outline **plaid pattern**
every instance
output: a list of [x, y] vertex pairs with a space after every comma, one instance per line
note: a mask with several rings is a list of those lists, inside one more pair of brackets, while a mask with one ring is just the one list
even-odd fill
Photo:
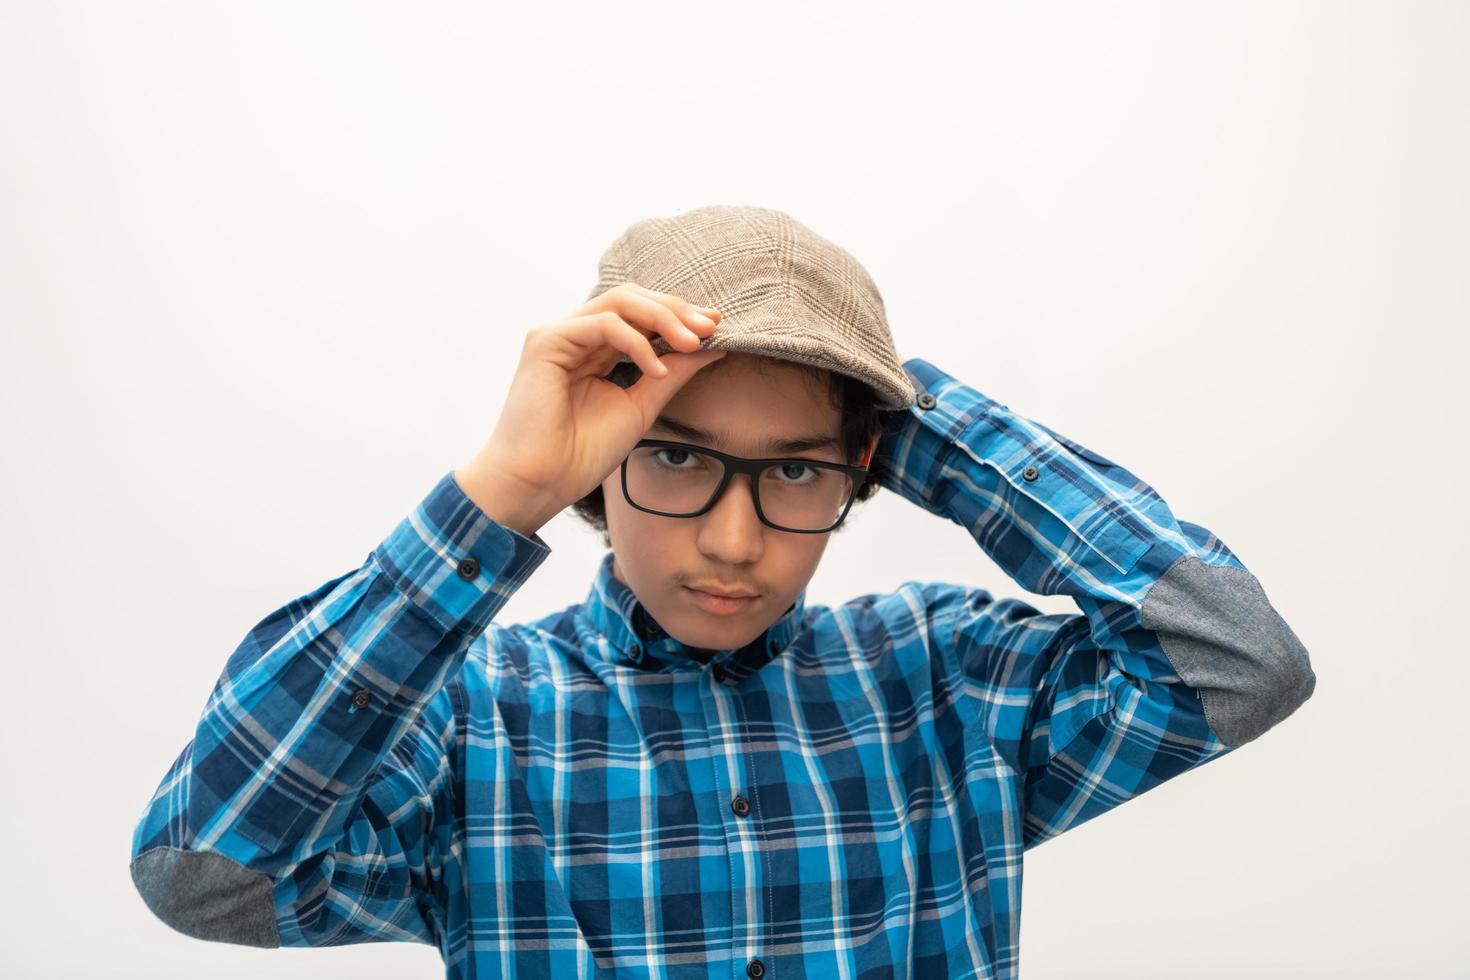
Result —
[[281, 945], [413, 940], [438, 946], [450, 978], [640, 977], [739, 978], [1016, 977], [1023, 852], [1227, 751], [1138, 613], [1142, 594], [1181, 555], [1243, 567], [1209, 530], [1177, 519], [1156, 492], [1123, 467], [994, 401], [925, 360], [904, 363], [921, 397], [879, 442], [890, 490], [962, 526], [1023, 590], [1073, 596], [1081, 613], [1043, 615], [1026, 603], [960, 584], [912, 581], [829, 608], [797, 600], [763, 636], [704, 665], [650, 623], [605, 556], [583, 601], [523, 625], [491, 622], [503, 604], [549, 554], [549, 546], [490, 521], [447, 474], [364, 562], [264, 617], [231, 655], [191, 740], [166, 775], [134, 832], [133, 855], [161, 846], [217, 852], [271, 878]]
[[[784, 212], [759, 206], [707, 205], [669, 217], [646, 218], [631, 225], [603, 252], [598, 263], [598, 280], [587, 295], [588, 301], [625, 281], [678, 296], [698, 305], [718, 308], [722, 314], [717, 327], [697, 349], [740, 351], [811, 365], [855, 377], [874, 390], [885, 407], [896, 411], [913, 405], [915, 393], [894, 346], [883, 300], [876, 284], [856, 257]], [[675, 349], [658, 333], [649, 340], [659, 357]]]

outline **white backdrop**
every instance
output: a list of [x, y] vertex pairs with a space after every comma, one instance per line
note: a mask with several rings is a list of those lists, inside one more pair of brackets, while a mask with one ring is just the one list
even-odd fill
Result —
[[[1311, 651], [1316, 696], [1267, 736], [1028, 853], [1022, 939], [1024, 977], [1467, 977], [1464, 698], [1469, 681], [1459, 560], [1467, 553], [1464, 380], [1470, 260], [1470, 7], [1462, 3], [764, 3], [120, 3], [5, 0], [0, 6], [0, 368], [5, 642], [0, 972], [9, 977], [441, 977], [437, 952], [421, 945], [266, 951], [187, 940], [150, 916], [127, 876], [133, 821], [190, 732], [226, 656], [265, 612], [358, 564], [439, 477], [477, 452], [493, 426], [525, 329], [581, 305], [601, 249], [634, 220], [717, 202], [780, 208], [859, 256], [882, 290], [900, 354], [932, 359], [1011, 407], [1119, 461], [1232, 547]], [[882, 493], [833, 538], [808, 600], [832, 604], [913, 578], [967, 582], [1070, 613], [1071, 599], [1023, 594], [959, 528]], [[517, 622], [581, 599], [601, 543], [567, 513], [541, 531], [554, 553], [499, 615]]]

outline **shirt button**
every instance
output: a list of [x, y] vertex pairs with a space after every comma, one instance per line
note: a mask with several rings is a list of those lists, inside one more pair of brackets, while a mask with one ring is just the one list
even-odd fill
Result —
[[[917, 403], [920, 408], [924, 410], [932, 409], [937, 403], [935, 398], [930, 392], [923, 392], [917, 396]], [[758, 963], [760, 961], [753, 961]]]
[[662, 632], [659, 624], [651, 618], [643, 607], [639, 606], [635, 611], [634, 618], [639, 633], [646, 638], [652, 638], [657, 636]]
[[726, 669], [722, 663], [716, 663], [712, 668], [711, 672], [714, 679], [717, 683], [721, 683], [726, 679], [727, 673]]
[[1022, 477], [1027, 481], [1035, 481], [1038, 477], [1038, 469], [1033, 465], [1028, 465], [1022, 472]]
[[351, 700], [352, 705], [359, 710], [365, 708], [371, 703], [371, 695], [366, 689], [359, 689], [352, 695]]
[[738, 816], [745, 817], [749, 812], [750, 808], [749, 801], [742, 795], [736, 795], [731, 802], [731, 807], [734, 813]]
[[472, 580], [478, 575], [480, 568], [479, 562], [474, 557], [466, 557], [459, 561], [457, 567], [457, 572], [461, 578], [468, 580]]
[[756, 980], [764, 975], [765, 969], [764, 965], [759, 958], [750, 960], [746, 967], [746, 973], [752, 980]]

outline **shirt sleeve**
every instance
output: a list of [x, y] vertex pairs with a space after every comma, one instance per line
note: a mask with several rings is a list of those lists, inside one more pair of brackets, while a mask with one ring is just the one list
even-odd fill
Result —
[[232, 653], [190, 740], [163, 779], [136, 827], [132, 847], [132, 880], [152, 911], [171, 927], [197, 938], [261, 946], [319, 945], [394, 938], [439, 943], [455, 839], [453, 786], [461, 777], [455, 744], [461, 714], [456, 678], [472, 642], [551, 551], [539, 535], [526, 536], [491, 519], [463, 493], [450, 471], [368, 556], [362, 565], [283, 605], [256, 624]]
[[996, 598], [982, 588], [926, 584], [930, 643], [956, 679], [986, 736], [1011, 770], [1023, 799], [1025, 848], [1068, 830], [1171, 778], [1249, 742], [1292, 713], [1314, 691], [1315, 679], [1306, 650], [1238, 557], [1206, 527], [1178, 519], [1156, 491], [1123, 466], [1014, 411], [924, 359], [912, 358], [903, 364], [920, 396], [914, 406], [894, 414], [875, 454], [874, 479], [912, 502], [959, 524], [1019, 586], [1036, 594], [1070, 594], [1081, 613], [1044, 615], [1020, 598]]

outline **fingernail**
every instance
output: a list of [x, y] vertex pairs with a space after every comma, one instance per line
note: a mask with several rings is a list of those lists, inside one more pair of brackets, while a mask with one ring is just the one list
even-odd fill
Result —
[[711, 326], [715, 325], [715, 321], [711, 318], [702, 314], [695, 314], [695, 319], [701, 322], [705, 325]]

